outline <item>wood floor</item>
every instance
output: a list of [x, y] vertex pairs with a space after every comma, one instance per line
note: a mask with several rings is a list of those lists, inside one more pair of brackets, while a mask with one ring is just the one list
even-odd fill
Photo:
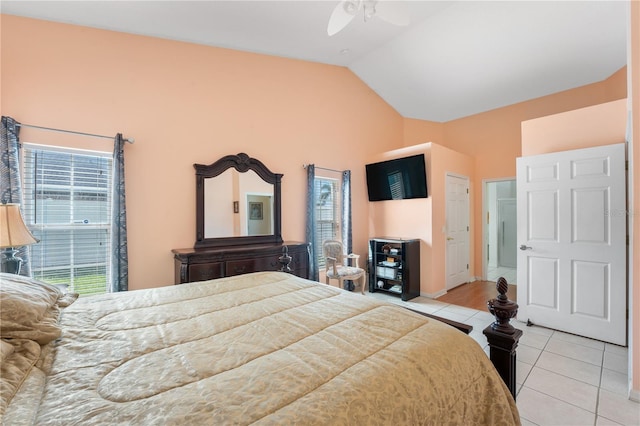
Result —
[[[495, 281], [475, 281], [475, 282], [463, 284], [451, 290], [446, 294], [436, 300], [443, 302], [466, 307], [478, 310], [487, 311], [487, 302], [491, 299], [495, 299], [498, 295]], [[516, 285], [509, 285], [509, 289], [507, 295], [510, 300], [516, 302]]]

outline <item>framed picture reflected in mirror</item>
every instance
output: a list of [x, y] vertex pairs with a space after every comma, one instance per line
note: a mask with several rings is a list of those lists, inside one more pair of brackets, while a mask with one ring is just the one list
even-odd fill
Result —
[[249, 219], [252, 220], [263, 220], [263, 203], [261, 202], [249, 202]]

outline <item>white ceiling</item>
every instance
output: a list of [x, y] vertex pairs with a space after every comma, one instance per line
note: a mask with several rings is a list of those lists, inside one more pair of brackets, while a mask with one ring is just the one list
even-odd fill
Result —
[[312, 61], [348, 67], [404, 117], [438, 121], [447, 121], [603, 80], [626, 64], [627, 19], [628, 1], [407, 1], [412, 23], [407, 27], [397, 27], [375, 17], [366, 23], [360, 14], [342, 31], [331, 37], [326, 34], [327, 22], [338, 0], [255, 1], [15, 1], [1, 0], [0, 7], [2, 13], [48, 20]]

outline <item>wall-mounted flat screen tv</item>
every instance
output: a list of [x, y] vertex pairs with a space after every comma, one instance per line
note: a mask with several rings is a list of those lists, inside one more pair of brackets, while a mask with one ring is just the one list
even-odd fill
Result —
[[421, 198], [428, 198], [426, 171], [424, 154], [410, 156], [366, 165], [367, 186], [369, 201], [376, 201]]

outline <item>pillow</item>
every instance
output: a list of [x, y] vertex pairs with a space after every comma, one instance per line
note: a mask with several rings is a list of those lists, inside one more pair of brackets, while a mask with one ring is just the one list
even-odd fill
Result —
[[3, 339], [1, 340], [0, 341], [0, 367], [6, 358], [14, 352], [14, 346], [10, 343], [8, 342]]
[[64, 293], [62, 297], [59, 298], [57, 303], [60, 308], [68, 307], [70, 305], [79, 297], [79, 293]]
[[26, 379], [39, 358], [41, 351], [41, 347], [35, 342], [31, 340], [21, 339], [14, 339], [9, 342], [1, 339], [3, 349], [7, 345], [11, 346], [11, 351], [0, 365], [0, 417], [1, 419], [11, 401]]
[[56, 287], [31, 278], [5, 273], [0, 273], [0, 326], [0, 338], [5, 339], [26, 339], [33, 340], [43, 345], [59, 337], [61, 332], [57, 324], [60, 311], [58, 302], [66, 307], [71, 301]]

